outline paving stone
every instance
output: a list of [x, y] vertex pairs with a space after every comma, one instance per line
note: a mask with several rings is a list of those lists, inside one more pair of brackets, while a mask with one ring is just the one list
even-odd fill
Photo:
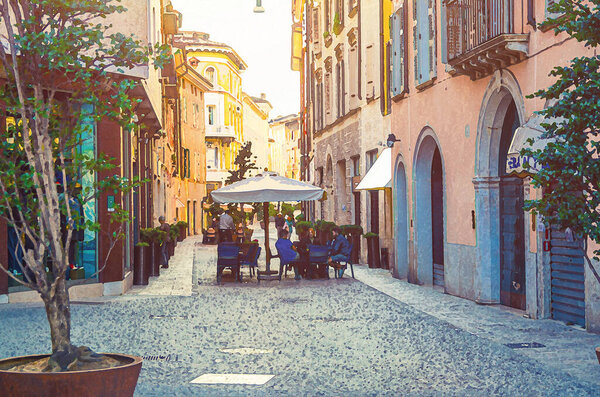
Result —
[[[427, 288], [414, 286], [389, 277], [387, 272], [356, 266], [357, 279], [295, 281], [291, 275], [283, 281], [257, 282], [246, 273], [242, 284], [226, 279], [222, 285], [216, 284], [216, 247], [196, 245], [197, 238], [190, 238], [178, 246], [172, 272], [182, 271], [183, 280], [160, 278], [152, 285], [121, 297], [105, 298], [102, 305], [72, 305], [72, 338], [74, 343], [87, 345], [98, 351], [121, 352], [150, 357], [168, 357], [173, 359], [146, 359], [136, 391], [137, 396], [396, 396], [532, 395], [594, 396], [600, 385], [600, 365], [592, 362], [593, 348], [586, 364], [588, 374], [566, 367], [583, 368], [579, 355], [584, 356], [590, 347], [599, 342], [597, 337], [553, 321], [533, 321], [490, 307], [481, 307]], [[50, 350], [49, 334], [43, 306], [34, 304], [0, 305], [0, 357], [38, 353]], [[269, 374], [275, 376], [264, 385], [212, 384], [190, 384], [202, 374]], [[539, 349], [510, 349], [504, 343], [537, 342], [547, 346]], [[563, 355], [567, 347], [578, 351], [572, 356]], [[178, 289], [190, 291], [189, 296], [176, 293]], [[169, 296], [156, 296], [161, 291], [169, 291]], [[265, 354], [241, 354], [255, 351]]]

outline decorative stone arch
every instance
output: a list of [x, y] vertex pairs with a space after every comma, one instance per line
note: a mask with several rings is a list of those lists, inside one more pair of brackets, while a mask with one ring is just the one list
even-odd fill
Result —
[[499, 175], [498, 164], [498, 147], [501, 137], [503, 121], [510, 104], [514, 101], [519, 119], [522, 125], [526, 119], [524, 99], [518, 82], [512, 73], [507, 70], [498, 70], [492, 77], [486, 89], [479, 114], [476, 144], [475, 165], [475, 172], [476, 178], [481, 177], [493, 177]]
[[[441, 157], [442, 177], [443, 184], [445, 184], [444, 160], [438, 138], [432, 128], [427, 125], [421, 132], [416, 142], [413, 163], [413, 208], [414, 230], [414, 269], [409, 269], [409, 278], [413, 278], [415, 283], [424, 284], [433, 284], [433, 251], [432, 242], [433, 238], [431, 173], [435, 151], [438, 149]], [[446, 233], [445, 220], [446, 208], [442, 208], [444, 220], [442, 224], [445, 248]], [[442, 194], [444, 206], [446, 202], [444, 185], [442, 185]]]
[[396, 265], [394, 271], [394, 276], [400, 278], [408, 278], [410, 257], [409, 256], [409, 240], [410, 236], [409, 223], [409, 216], [407, 182], [405, 163], [401, 153], [396, 158], [394, 169], [393, 201], [394, 203], [394, 245], [396, 260]]
[[[526, 119], [523, 95], [517, 80], [509, 70], [500, 70], [495, 72], [487, 86], [481, 105], [478, 121], [475, 160], [475, 176], [473, 180], [475, 187], [476, 232], [477, 250], [476, 268], [474, 274], [474, 282], [475, 300], [480, 303], [489, 304], [500, 303], [500, 184], [502, 172], [499, 168], [499, 150], [504, 120], [510, 106], [514, 102], [517, 115], [522, 126]], [[528, 249], [529, 233], [525, 227], [526, 253]]]

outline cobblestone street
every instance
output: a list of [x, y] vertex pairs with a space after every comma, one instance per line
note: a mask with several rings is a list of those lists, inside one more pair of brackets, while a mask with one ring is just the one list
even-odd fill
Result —
[[[169, 267], [146, 287], [136, 287], [125, 296], [74, 303], [72, 309], [74, 343], [88, 345], [96, 350], [140, 355], [146, 357], [136, 392], [141, 396], [266, 396], [473, 395], [596, 395], [600, 382], [600, 367], [595, 358], [593, 348], [600, 345], [600, 337], [554, 321], [531, 320], [496, 307], [477, 306], [472, 302], [450, 296], [430, 288], [411, 285], [391, 278], [387, 271], [355, 266], [357, 279], [325, 280], [295, 281], [291, 273], [286, 280], [256, 283], [244, 269], [242, 285], [225, 276], [222, 286], [216, 284], [216, 246], [201, 246], [199, 238], [193, 237], [179, 244]], [[0, 351], [2, 357], [39, 353], [48, 349], [50, 344], [44, 310], [40, 304], [0, 305], [2, 341]], [[274, 376], [263, 385], [193, 384], [193, 380], [204, 374], [258, 374]], [[508, 348], [509, 343], [537, 343], [546, 347], [530, 348]], [[118, 329], [119, 338], [110, 337]]]

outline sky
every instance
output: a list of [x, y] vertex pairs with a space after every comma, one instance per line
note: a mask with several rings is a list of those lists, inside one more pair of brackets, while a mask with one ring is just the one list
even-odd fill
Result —
[[291, 27], [292, 21], [290, 0], [261, 0], [266, 13], [253, 13], [253, 9], [256, 4], [256, 0], [172, 0], [174, 8], [183, 14], [183, 23], [182, 30], [199, 31], [209, 33], [212, 40], [230, 45], [244, 60], [248, 65], [248, 69], [242, 73], [243, 90], [253, 97], [266, 92], [267, 98], [274, 108], [270, 114], [271, 120], [279, 115], [298, 113], [300, 105], [300, 74], [290, 70], [291, 48]]

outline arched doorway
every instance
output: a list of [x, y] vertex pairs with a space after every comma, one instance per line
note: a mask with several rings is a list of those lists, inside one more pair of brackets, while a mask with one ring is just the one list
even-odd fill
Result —
[[524, 310], [526, 305], [525, 286], [525, 267], [524, 214], [523, 207], [524, 203], [523, 184], [522, 178], [506, 175], [506, 158], [514, 133], [520, 124], [514, 101], [511, 101], [504, 118], [499, 148], [498, 165], [500, 180], [499, 188], [500, 208], [500, 302], [504, 305]]
[[409, 238], [408, 215], [407, 188], [406, 173], [404, 164], [401, 159], [398, 159], [395, 170], [394, 191], [395, 205], [394, 228], [397, 277], [404, 278], [408, 278], [409, 261], [408, 242]]
[[498, 303], [522, 309], [526, 307], [526, 284], [525, 265], [528, 246], [529, 232], [525, 225], [525, 214], [523, 210], [523, 180], [506, 175], [506, 156], [515, 131], [522, 123], [525, 117], [523, 97], [517, 81], [509, 71], [497, 71], [488, 85], [479, 116], [476, 159], [475, 193], [477, 256], [474, 282], [475, 300], [482, 303]]
[[440, 150], [431, 129], [427, 129], [422, 133], [420, 141], [417, 147], [414, 165], [414, 202], [415, 234], [416, 278], [415, 282], [427, 284], [444, 285], [444, 197], [443, 164]]

